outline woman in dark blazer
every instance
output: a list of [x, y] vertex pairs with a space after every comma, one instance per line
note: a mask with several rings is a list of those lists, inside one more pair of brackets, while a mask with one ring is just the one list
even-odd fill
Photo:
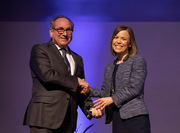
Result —
[[100, 91], [96, 88], [91, 88], [91, 93], [89, 94], [93, 97], [102, 97], [94, 102], [97, 109], [103, 110], [105, 107], [106, 115], [106, 125], [112, 121], [113, 133], [150, 133], [150, 127], [149, 114], [144, 102], [144, 85], [147, 73], [146, 62], [141, 56], [136, 55], [138, 50], [135, 40], [134, 34], [131, 28], [126, 26], [118, 26], [115, 30], [112, 36], [111, 41], [110, 49], [113, 56], [117, 56], [117, 59], [111, 63], [107, 65], [104, 75], [104, 80]]

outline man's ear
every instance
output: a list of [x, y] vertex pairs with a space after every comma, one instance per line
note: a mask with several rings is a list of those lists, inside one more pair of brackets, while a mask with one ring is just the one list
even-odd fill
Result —
[[52, 38], [53, 33], [53, 29], [51, 28], [49, 29], [50, 37]]

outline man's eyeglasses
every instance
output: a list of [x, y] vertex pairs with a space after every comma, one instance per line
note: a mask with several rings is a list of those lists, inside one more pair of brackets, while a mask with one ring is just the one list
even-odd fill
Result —
[[73, 30], [68, 28], [69, 29], [58, 28], [60, 29], [53, 28], [51, 29], [56, 30], [59, 34], [63, 34], [66, 30], [67, 34], [72, 34]]

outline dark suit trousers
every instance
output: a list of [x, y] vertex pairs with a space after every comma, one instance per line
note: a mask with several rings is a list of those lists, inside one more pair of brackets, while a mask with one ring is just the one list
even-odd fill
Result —
[[41, 127], [31, 126], [30, 127], [30, 133], [74, 133], [76, 126], [76, 121], [74, 121], [74, 119], [72, 115], [71, 108], [72, 110], [71, 106], [69, 106], [64, 120], [61, 126], [59, 127], [61, 128], [55, 129], [49, 129]]
[[54, 130], [44, 128], [34, 127], [30, 127], [30, 133], [74, 133], [74, 131], [70, 130], [58, 130], [60, 129]]
[[113, 117], [113, 124], [112, 122], [113, 128], [113, 133], [148, 133], [152, 132], [150, 130], [150, 122], [149, 117], [148, 115], [144, 115], [138, 116], [132, 118], [126, 119], [121, 119], [120, 116], [119, 112], [117, 109], [115, 112], [114, 110]]

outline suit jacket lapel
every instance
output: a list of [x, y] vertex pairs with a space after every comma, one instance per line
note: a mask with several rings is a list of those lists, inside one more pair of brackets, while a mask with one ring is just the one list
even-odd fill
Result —
[[48, 46], [51, 50], [53, 55], [54, 54], [56, 56], [60, 64], [62, 64], [62, 68], [63, 66], [65, 70], [67, 73], [68, 71], [66, 64], [65, 65], [64, 60], [59, 51], [53, 42], [51, 40], [48, 42]]

